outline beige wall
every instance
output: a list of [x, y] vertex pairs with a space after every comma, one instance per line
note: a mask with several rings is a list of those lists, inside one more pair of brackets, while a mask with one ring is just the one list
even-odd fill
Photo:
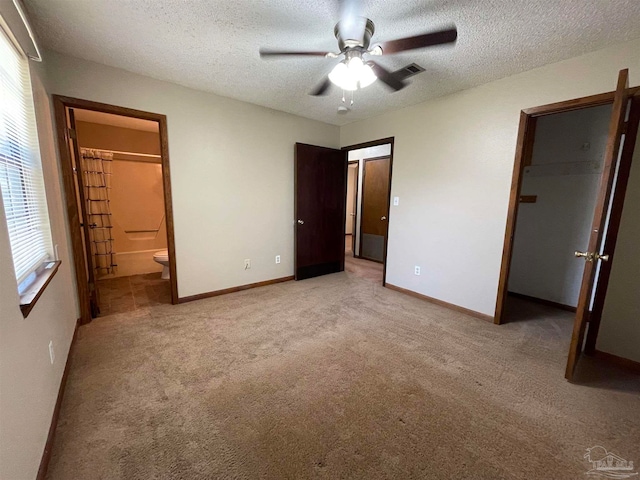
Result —
[[[35, 478], [43, 451], [78, 313], [72, 269], [59, 169], [56, 158], [50, 104], [44, 88], [44, 71], [41, 64], [32, 63], [32, 81], [46, 190], [53, 243], [58, 246], [59, 258], [63, 263], [26, 320], [21, 314], [6, 223], [4, 215], [0, 216], [0, 435], [0, 479], [29, 480]], [[49, 341], [53, 342], [56, 360], [51, 364], [48, 350]]]
[[[110, 202], [112, 215], [113, 233], [116, 252], [129, 252], [153, 249], [159, 250], [167, 247], [166, 236], [166, 228], [161, 165], [152, 163], [124, 161], [114, 160], [112, 170], [112, 185]], [[156, 232], [140, 232], [155, 229], [159, 230]], [[136, 233], [125, 233], [128, 232], [137, 231]]]
[[76, 126], [78, 141], [80, 147], [92, 148], [160, 155], [160, 139], [158, 133], [114, 126], [81, 121], [77, 121]]
[[640, 362], [640, 255], [637, 250], [640, 242], [640, 133], [637, 139], [633, 160], [617, 242], [615, 254], [612, 259], [612, 270], [597, 342], [597, 349], [626, 358]]
[[162, 271], [162, 266], [153, 260], [153, 255], [156, 251], [167, 248], [167, 235], [164, 202], [162, 167], [159, 163], [137, 162], [113, 160], [110, 199], [113, 226], [112, 231], [117, 267], [114, 276], [125, 276]]
[[[550, 65], [411, 107], [341, 127], [342, 146], [395, 136], [392, 195], [400, 198], [400, 206], [391, 206], [387, 277], [389, 283], [489, 315], [494, 313], [520, 109], [613, 90], [620, 69], [629, 67], [632, 85], [640, 85], [640, 39]], [[422, 276], [413, 275], [414, 264], [422, 267]]]
[[[295, 141], [331, 147], [339, 146], [339, 128], [311, 120], [159, 81], [113, 68], [46, 51], [51, 93], [103, 102], [167, 115], [176, 245], [178, 290], [181, 297], [292, 275], [293, 269], [293, 153]], [[244, 270], [245, 258], [251, 259], [252, 269]], [[275, 264], [275, 255], [281, 255], [282, 264]]]

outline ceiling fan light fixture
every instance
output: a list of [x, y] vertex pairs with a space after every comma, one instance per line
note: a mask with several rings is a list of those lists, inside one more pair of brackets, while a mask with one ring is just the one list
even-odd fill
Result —
[[370, 65], [363, 63], [361, 56], [353, 56], [336, 65], [329, 75], [330, 81], [343, 90], [352, 91], [366, 87], [372, 84], [377, 78]]
[[374, 72], [372, 68], [369, 64], [365, 64], [362, 69], [359, 82], [360, 88], [364, 88], [370, 85], [376, 81], [377, 77]]
[[353, 77], [350, 72], [348, 66], [343, 62], [339, 62], [333, 69], [329, 74], [329, 80], [334, 84], [343, 90], [352, 91], [357, 89], [357, 81]]

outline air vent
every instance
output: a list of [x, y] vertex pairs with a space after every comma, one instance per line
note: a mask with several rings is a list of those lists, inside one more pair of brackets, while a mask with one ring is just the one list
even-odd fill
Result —
[[398, 70], [394, 74], [403, 80], [410, 77], [418, 74], [426, 70], [424, 68], [414, 63], [411, 64]]

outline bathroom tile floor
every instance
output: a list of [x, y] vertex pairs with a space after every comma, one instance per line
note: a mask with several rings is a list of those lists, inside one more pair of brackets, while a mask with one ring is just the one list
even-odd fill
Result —
[[100, 316], [131, 311], [152, 306], [171, 303], [170, 282], [160, 278], [160, 273], [152, 273], [125, 277], [110, 278], [98, 280]]

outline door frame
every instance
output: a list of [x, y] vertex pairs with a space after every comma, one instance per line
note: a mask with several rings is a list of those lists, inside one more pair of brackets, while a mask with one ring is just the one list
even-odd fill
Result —
[[[87, 279], [89, 285], [94, 284], [94, 291], [89, 287], [88, 293], [90, 305], [91, 317], [97, 317], [99, 312], [99, 293], [95, 286], [95, 276], [94, 259], [92, 253], [88, 223], [87, 205], [85, 195], [84, 176], [80, 171], [75, 177], [77, 183], [74, 183], [74, 187], [77, 191], [77, 198], [80, 204], [78, 211], [81, 227], [83, 239], [83, 251], [85, 256]], [[77, 140], [77, 136], [72, 136], [67, 143], [71, 143], [75, 158], [76, 170], [79, 171], [80, 160], [79, 156], [79, 148]], [[69, 110], [67, 120], [71, 129], [76, 130], [75, 114], [73, 110]], [[86, 227], [82, 228], [83, 223]]]
[[[390, 182], [392, 162], [390, 155], [383, 155], [383, 156], [364, 158], [362, 159], [363, 167], [362, 184], [361, 205], [361, 209], [364, 210], [366, 168], [366, 163], [369, 161], [383, 160], [388, 158], [390, 160], [389, 167], [389, 179], [387, 205], [386, 212], [387, 210], [387, 225], [385, 237], [384, 254], [385, 256], [382, 261], [373, 260], [369, 258], [365, 258], [367, 260], [376, 262], [377, 263], [386, 263], [386, 247], [388, 236], [389, 215], [391, 195], [390, 196], [391, 188], [391, 182]], [[361, 221], [359, 232], [359, 257], [364, 258], [361, 254], [363, 241], [362, 223]]]
[[[386, 286], [387, 260], [389, 236], [390, 213], [391, 199], [391, 193], [393, 170], [394, 149], [395, 137], [389, 137], [376, 140], [342, 147], [342, 150], [347, 151], [356, 150], [364, 148], [388, 144], [390, 144], [390, 154], [388, 155], [390, 159], [389, 176], [389, 193], [387, 211], [388, 209], [389, 214], [387, 218], [386, 235], [383, 258], [383, 275], [382, 286]], [[363, 165], [363, 173], [364, 171], [364, 163]], [[345, 199], [346, 197], [346, 191], [345, 193]]]
[[66, 108], [81, 109], [131, 117], [158, 122], [161, 152], [161, 160], [163, 179], [165, 212], [166, 220], [171, 292], [171, 304], [178, 304], [177, 276], [171, 183], [168, 141], [167, 119], [166, 115], [153, 113], [129, 108], [59, 95], [52, 95], [55, 117], [56, 131], [68, 218], [80, 311], [80, 323], [85, 324], [91, 322], [91, 317], [89, 297], [89, 287], [84, 273], [87, 267], [82, 240], [82, 233], [76, 196], [71, 154], [69, 143], [69, 134], [66, 121]]
[[[356, 237], [356, 233], [358, 214], [358, 209], [359, 205], [358, 200], [359, 190], [360, 192], [359, 183], [360, 178], [359, 167], [359, 161], [347, 161], [347, 182], [348, 180], [348, 170], [352, 164], [357, 165], [355, 172], [355, 190], [354, 194], [355, 210], [353, 218], [352, 237], [352, 253], [353, 257], [356, 257], [355, 251]], [[348, 184], [347, 187], [348, 190]]]
[[[520, 112], [520, 118], [508, 208], [503, 247], [494, 320], [495, 324], [499, 325], [503, 323], [504, 309], [507, 297], [508, 281], [513, 251], [513, 242], [517, 218], [524, 168], [530, 163], [533, 150], [533, 145], [537, 118], [544, 116], [587, 108], [605, 105], [613, 103], [615, 91], [604, 93], [525, 109]], [[637, 96], [640, 92], [640, 85], [627, 90], [629, 97]], [[601, 289], [606, 292], [606, 284]], [[608, 281], [608, 277], [601, 280]]]

